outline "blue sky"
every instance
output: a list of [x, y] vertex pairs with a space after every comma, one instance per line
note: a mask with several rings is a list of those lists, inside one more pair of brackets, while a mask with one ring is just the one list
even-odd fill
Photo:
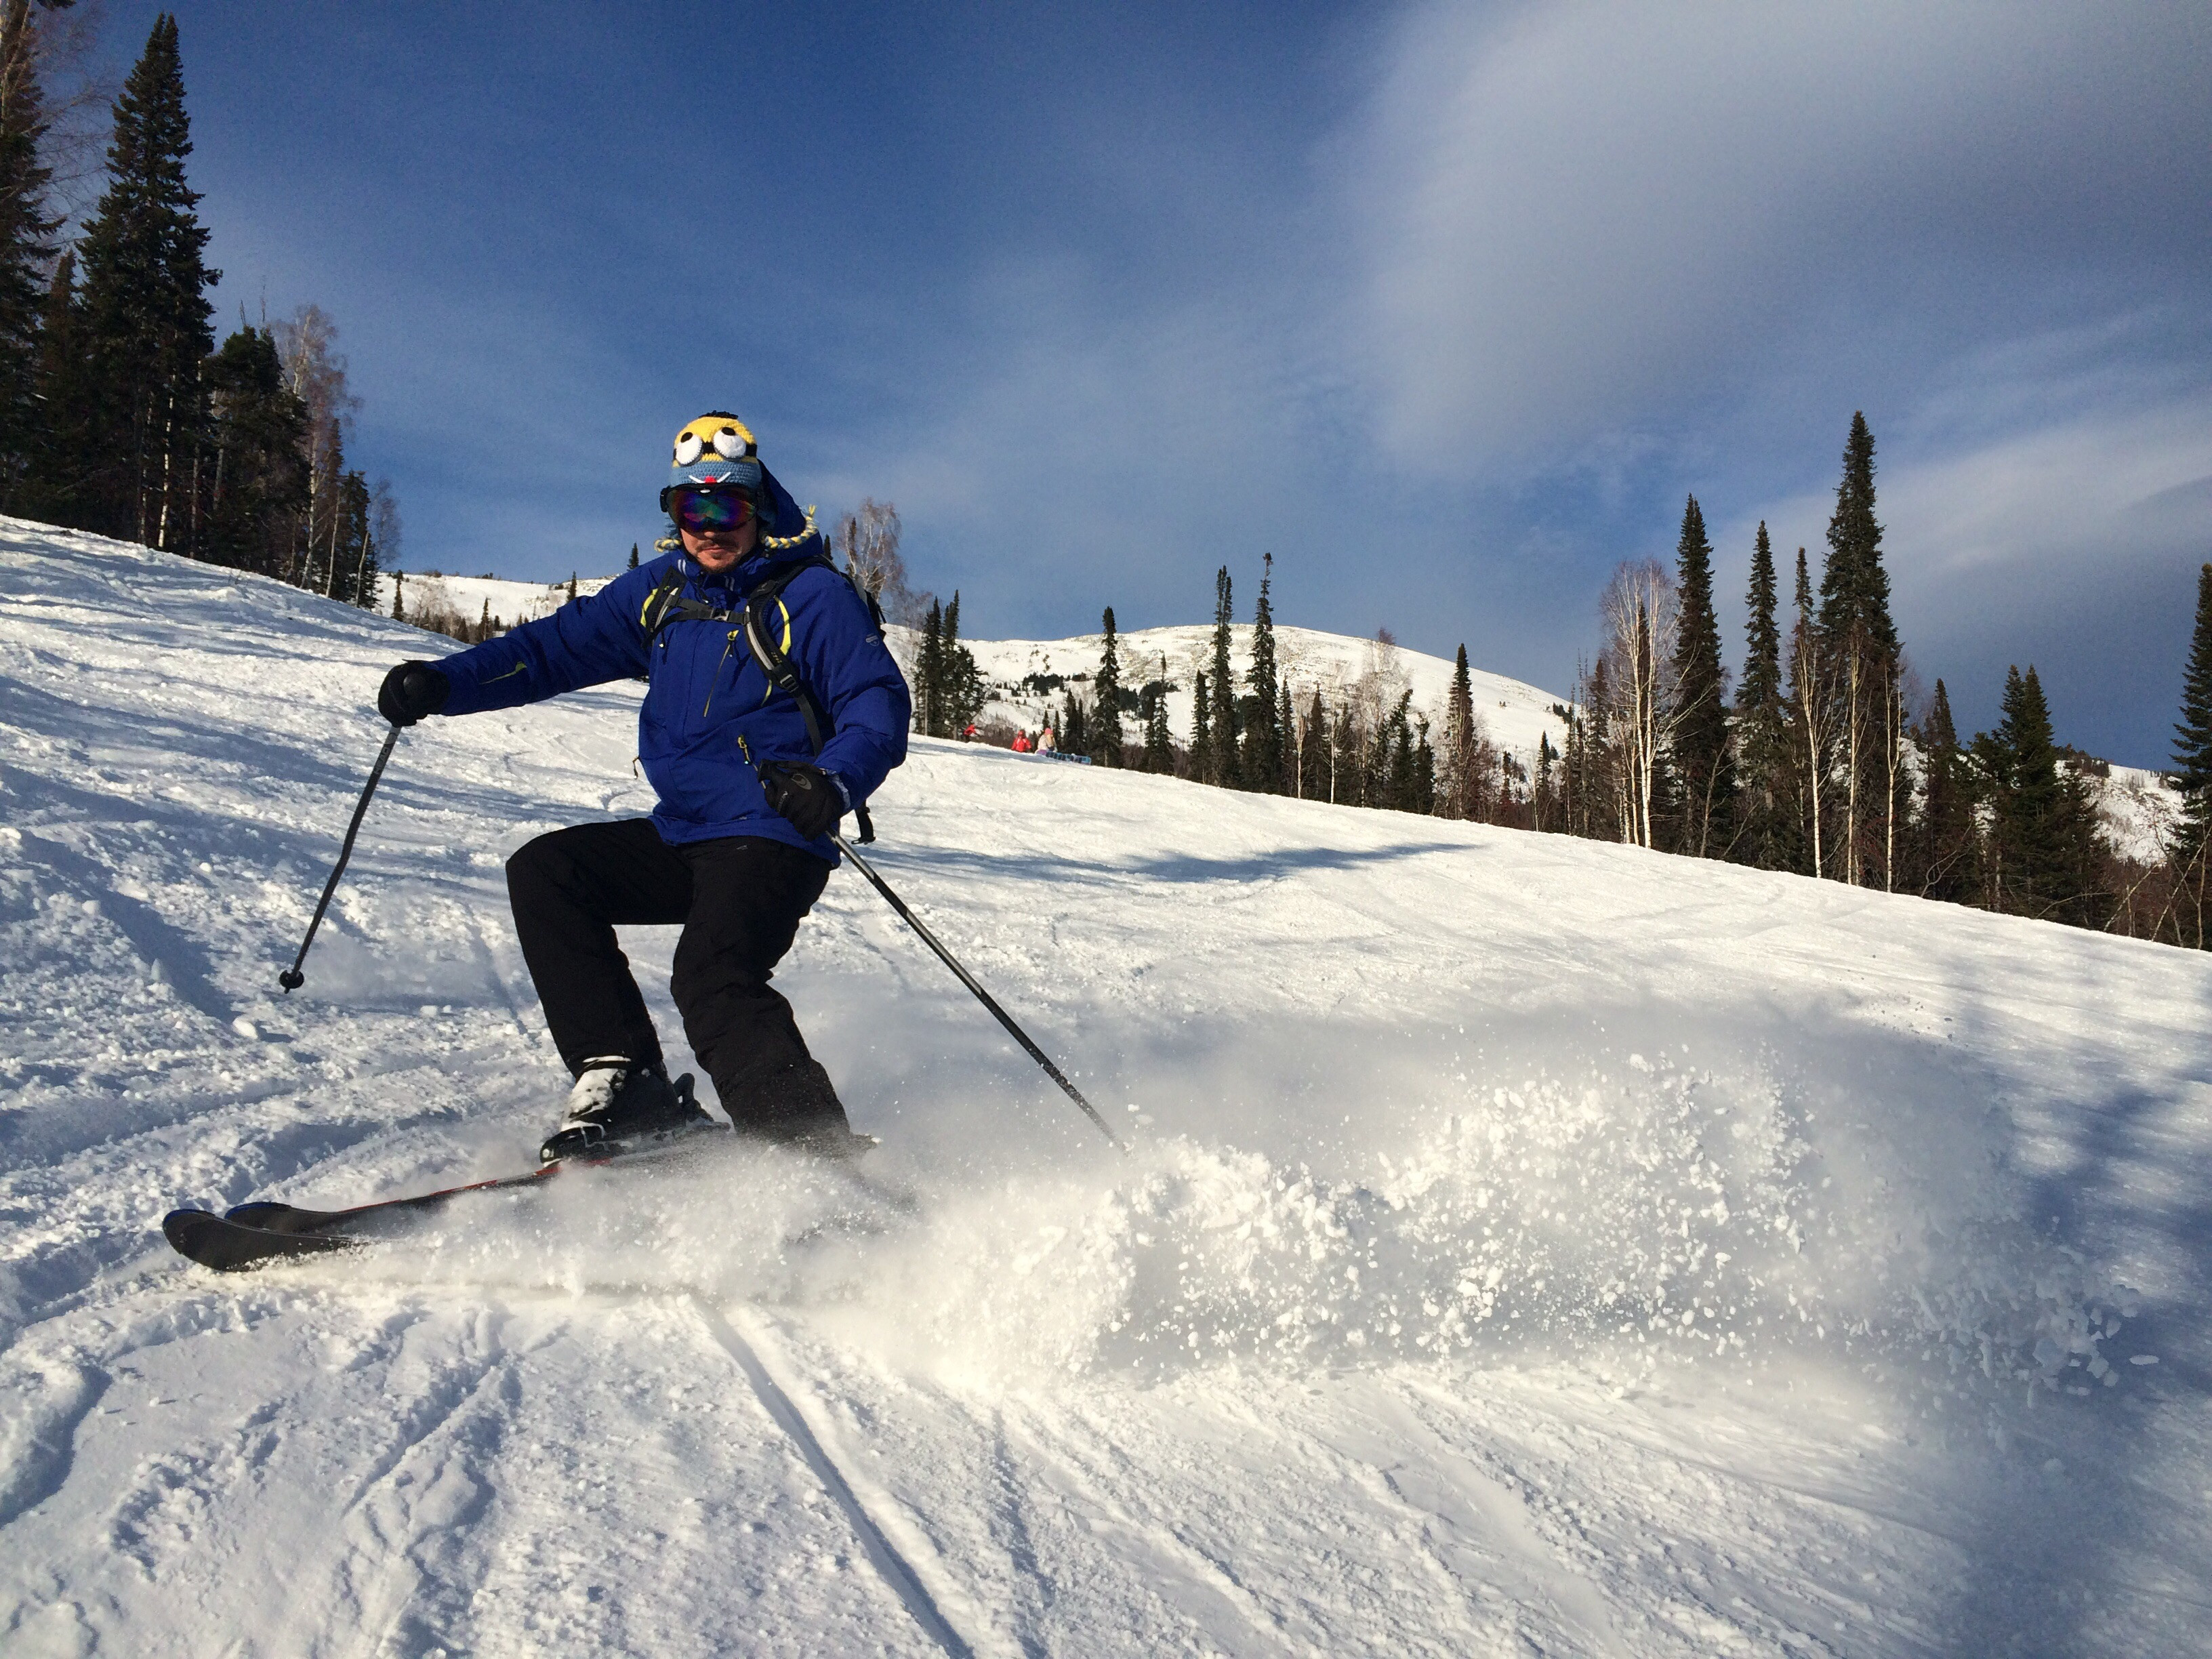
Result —
[[[1402, 641], [1564, 691], [1595, 638], [1596, 593], [1618, 560], [1671, 554], [1686, 492], [1698, 495], [1717, 541], [1724, 637], [1737, 649], [1753, 526], [1817, 554], [1850, 412], [1873, 424], [1899, 625], [1923, 679], [1944, 678], [1966, 727], [1990, 725], [2008, 662], [2039, 666], [2063, 738], [2136, 764], [2164, 761], [2199, 565], [2212, 545], [2212, 10], [2178, 5], [1211, 6], [307, 6], [227, 0], [176, 7], [222, 323], [315, 301], [337, 319], [361, 406], [352, 459], [392, 482], [406, 526], [406, 564], [539, 579], [612, 569], [651, 534], [669, 435], [705, 407], [737, 409], [793, 493], [831, 515], [868, 494], [899, 505], [916, 582], [962, 598], [970, 634], [1054, 636], [1096, 628], [1106, 604], [1125, 628], [1205, 619], [1224, 562], [1247, 617], [1263, 550], [1275, 554], [1280, 618]], [[107, 0], [106, 41], [118, 71], [138, 52], [156, 7]]]

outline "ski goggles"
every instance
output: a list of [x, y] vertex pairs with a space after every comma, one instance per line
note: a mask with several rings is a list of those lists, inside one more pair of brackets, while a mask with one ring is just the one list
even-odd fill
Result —
[[754, 504], [750, 495], [736, 489], [688, 487], [672, 490], [667, 509], [679, 530], [699, 535], [740, 532], [755, 516]]

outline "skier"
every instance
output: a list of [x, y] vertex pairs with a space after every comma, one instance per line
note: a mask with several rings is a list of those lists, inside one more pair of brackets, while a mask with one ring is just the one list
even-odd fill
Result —
[[[739, 1133], [841, 1157], [872, 1142], [853, 1133], [828, 1073], [809, 1052], [787, 1003], [768, 982], [839, 858], [830, 836], [905, 757], [911, 698], [871, 605], [832, 563], [814, 523], [759, 459], [754, 434], [727, 411], [712, 411], [680, 429], [661, 503], [677, 532], [659, 556], [543, 618], [434, 663], [409, 660], [392, 668], [380, 690], [379, 710], [394, 724], [506, 708], [611, 681], [646, 676], [638, 756], [659, 800], [651, 817], [588, 823], [537, 836], [507, 860], [508, 886], [522, 952], [574, 1087], [540, 1158], [548, 1163], [607, 1145], [709, 1123], [684, 1078], [671, 1083], [653, 1025], [617, 941], [616, 927], [682, 923], [670, 987], [689, 1041]], [[757, 647], [744, 624], [749, 611], [762, 626]]]

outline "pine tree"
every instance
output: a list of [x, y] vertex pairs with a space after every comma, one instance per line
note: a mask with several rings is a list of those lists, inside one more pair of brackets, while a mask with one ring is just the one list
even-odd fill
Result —
[[2172, 757], [2175, 780], [2183, 801], [2181, 817], [2173, 832], [2170, 851], [2176, 866], [2187, 868], [2199, 862], [2212, 830], [2212, 562], [2200, 567], [2194, 628], [2186, 667]]
[[[959, 641], [960, 594], [957, 589], [943, 611], [937, 710], [939, 736], [962, 737], [982, 710], [984, 690], [981, 672], [971, 653]], [[1065, 742], [1061, 747], [1071, 752], [1081, 752]]]
[[629, 553], [627, 568], [633, 570], [640, 567], [640, 551], [638, 544], [635, 541]]
[[273, 575], [283, 574], [292, 556], [295, 524], [307, 506], [308, 484], [304, 453], [307, 418], [306, 406], [288, 387], [273, 338], [267, 331], [247, 325], [231, 335], [204, 366], [203, 380], [210, 410], [203, 467], [208, 481], [194, 555], [225, 566]]
[[1115, 615], [1110, 606], [1103, 612], [1103, 644], [1100, 667], [1095, 683], [1095, 712], [1090, 732], [1090, 752], [1097, 764], [1115, 769], [1121, 766], [1123, 738], [1120, 707], [1121, 688]]
[[1299, 792], [1305, 799], [1333, 800], [1333, 726], [1321, 691], [1317, 686], [1312, 692], [1308, 709], [1302, 749], [1303, 771]]
[[1245, 787], [1261, 793], [1282, 793], [1283, 726], [1280, 720], [1277, 665], [1271, 603], [1272, 552], [1263, 555], [1263, 575], [1256, 605], [1252, 664], [1248, 682], [1251, 690], [1251, 721], [1244, 734], [1242, 775]]
[[1700, 857], [1724, 857], [1731, 849], [1735, 834], [1735, 779], [1727, 716], [1726, 683], [1712, 591], [1711, 550], [1699, 504], [1692, 495], [1687, 498], [1676, 551], [1680, 619], [1673, 663], [1675, 684], [1672, 774], [1675, 787], [1674, 850]]
[[1194, 678], [1194, 704], [1193, 734], [1189, 751], [1189, 776], [1197, 781], [1212, 781], [1213, 763], [1210, 689], [1206, 674], [1199, 672]]
[[1146, 772], [1170, 775], [1175, 769], [1172, 738], [1168, 719], [1167, 697], [1172, 688], [1168, 678], [1166, 658], [1163, 653], [1158, 677], [1147, 684], [1143, 693], [1145, 698], [1143, 747], [1140, 765]]
[[1213, 705], [1211, 714], [1210, 775], [1207, 781], [1226, 787], [1240, 787], [1242, 780], [1231, 659], [1233, 631], [1231, 578], [1225, 564], [1218, 573], [1216, 622], [1213, 642], [1212, 688]]
[[933, 598], [925, 618], [922, 641], [917, 663], [918, 694], [915, 699], [915, 731], [923, 735], [937, 735], [940, 723], [939, 714], [944, 681], [943, 617], [940, 603]]
[[1794, 817], [1789, 780], [1792, 758], [1787, 718], [1787, 690], [1782, 666], [1776, 568], [1768, 531], [1762, 520], [1757, 529], [1747, 604], [1749, 615], [1744, 674], [1736, 701], [1736, 731], [1742, 824], [1736, 856], [1756, 867], [1780, 870], [1796, 868]]
[[35, 35], [30, 0], [8, 0], [0, 11], [0, 504], [15, 510], [41, 423], [36, 395], [40, 363], [39, 327], [47, 298], [46, 264], [54, 252], [52, 237], [59, 222], [46, 212], [50, 170], [42, 164], [40, 148], [47, 126], [34, 53]]
[[1830, 551], [1823, 573], [1819, 624], [1835, 675], [1838, 755], [1844, 775], [1842, 874], [1856, 885], [1878, 878], [1886, 887], [1894, 885], [1895, 847], [1908, 781], [1902, 754], [1901, 652], [1889, 605], [1889, 581], [1881, 561], [1882, 527], [1875, 519], [1875, 444], [1863, 413], [1855, 412], [1847, 440], [1833, 514], [1827, 532]]
[[1411, 788], [1407, 809], [1425, 815], [1434, 815], [1437, 808], [1437, 770], [1435, 753], [1430, 740], [1428, 722], [1425, 717], [1417, 720], [1413, 757]]
[[395, 571], [392, 605], [391, 617], [395, 620], [404, 620], [404, 572]]
[[1992, 907], [2017, 915], [2051, 916], [2077, 895], [2068, 890], [2067, 800], [2047, 704], [2032, 664], [2025, 677], [2015, 665], [2008, 669], [1998, 728], [1976, 738], [1976, 752], [1988, 784], [1991, 810], [1990, 873]]
[[1561, 757], [1550, 743], [1548, 732], [1540, 732], [1536, 768], [1529, 796], [1534, 829], [1540, 832], [1554, 832], [1559, 829], [1559, 811], [1554, 771]]
[[1477, 786], [1473, 772], [1477, 763], [1474, 716], [1472, 702], [1471, 673], [1464, 642], [1457, 647], [1453, 678], [1449, 689], [1437, 765], [1439, 781], [1436, 810], [1443, 817], [1466, 819], [1473, 815]]
[[1922, 754], [1923, 803], [1917, 827], [1919, 847], [1918, 890], [1926, 897], [1962, 903], [1972, 903], [1980, 886], [1974, 776], [1960, 744], [1945, 684], [1936, 680], [1929, 712], [1915, 736]]
[[82, 344], [88, 362], [94, 471], [78, 526], [166, 549], [180, 529], [194, 452], [201, 435], [203, 403], [198, 369], [213, 346], [207, 288], [220, 277], [203, 263], [208, 233], [193, 211], [201, 198], [186, 185], [184, 161], [192, 152], [173, 15], [158, 15], [144, 51], [115, 106], [114, 137], [106, 155], [110, 183], [81, 240]]
[[1057, 748], [1059, 752], [1068, 755], [1082, 755], [1090, 753], [1090, 738], [1088, 713], [1071, 686], [1064, 692], [1063, 705]]
[[1402, 692], [1384, 725], [1383, 740], [1376, 745], [1376, 775], [1366, 798], [1370, 803], [1389, 810], [1415, 811], [1415, 759], [1410, 714], [1411, 690]]

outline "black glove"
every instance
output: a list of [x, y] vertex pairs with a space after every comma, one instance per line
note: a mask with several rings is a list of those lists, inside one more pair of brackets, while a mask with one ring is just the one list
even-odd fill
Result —
[[808, 763], [792, 765], [765, 762], [759, 769], [760, 781], [768, 803], [810, 841], [833, 831], [847, 806], [836, 779], [822, 769]]
[[427, 662], [410, 660], [398, 665], [388, 672], [380, 687], [377, 704], [379, 712], [394, 726], [408, 726], [442, 709], [451, 690], [449, 678]]

